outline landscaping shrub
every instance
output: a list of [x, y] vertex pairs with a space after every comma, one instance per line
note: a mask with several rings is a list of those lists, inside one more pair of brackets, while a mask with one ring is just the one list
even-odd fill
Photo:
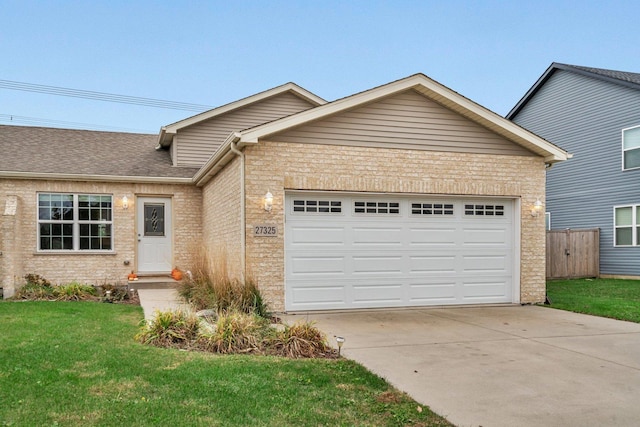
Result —
[[28, 274], [24, 276], [26, 283], [18, 289], [14, 297], [15, 299], [34, 300], [47, 300], [52, 298], [53, 291], [53, 287], [51, 283], [43, 277], [37, 274]]
[[285, 325], [282, 330], [270, 324], [269, 320], [256, 314], [230, 310], [226, 312], [221, 312], [214, 323], [210, 323], [203, 319], [199, 319], [196, 315], [180, 311], [157, 312], [151, 321], [143, 323], [140, 331], [135, 338], [138, 342], [165, 348], [193, 349], [222, 354], [237, 354], [242, 353], [267, 354], [293, 358], [336, 358], [336, 352], [328, 346], [325, 335], [311, 323], [303, 322], [290, 326]]
[[291, 358], [305, 358], [326, 357], [333, 356], [335, 352], [328, 346], [325, 335], [319, 329], [309, 322], [299, 322], [291, 326], [285, 325], [281, 331], [277, 331], [268, 344], [272, 353]]
[[53, 288], [52, 295], [55, 300], [62, 301], [71, 301], [94, 300], [97, 295], [96, 289], [90, 285], [82, 284], [75, 282], [64, 285], [54, 286]]
[[135, 337], [136, 341], [146, 344], [162, 347], [166, 347], [189, 348], [198, 336], [199, 326], [199, 319], [193, 314], [182, 311], [156, 311], [154, 318], [150, 321], [143, 324], [140, 332]]
[[225, 354], [237, 353], [262, 352], [263, 337], [267, 334], [270, 328], [267, 320], [255, 314], [251, 314], [235, 311], [230, 311], [219, 315], [212, 332], [202, 334], [199, 340], [202, 348], [209, 351]]
[[109, 298], [111, 302], [121, 302], [128, 301], [132, 298], [132, 294], [128, 291], [128, 287], [124, 285], [116, 285], [105, 283], [100, 286], [102, 292], [102, 296], [106, 299], [106, 292], [109, 291], [111, 292]]
[[268, 308], [254, 280], [250, 278], [243, 281], [233, 277], [229, 273], [226, 253], [221, 253], [213, 257], [206, 249], [201, 248], [194, 255], [194, 264], [190, 272], [180, 283], [178, 289], [179, 294], [197, 310], [214, 309], [220, 312], [238, 311], [246, 313], [254, 313], [265, 318], [269, 317]]

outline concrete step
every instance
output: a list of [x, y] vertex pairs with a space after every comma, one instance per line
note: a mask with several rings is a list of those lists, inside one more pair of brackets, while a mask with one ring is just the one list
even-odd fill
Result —
[[174, 289], [178, 287], [179, 282], [173, 279], [169, 275], [165, 276], [142, 276], [135, 280], [128, 281], [128, 285], [130, 289]]

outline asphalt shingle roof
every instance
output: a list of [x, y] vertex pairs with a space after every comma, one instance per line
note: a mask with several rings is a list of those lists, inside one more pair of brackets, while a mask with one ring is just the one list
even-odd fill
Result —
[[199, 168], [172, 167], [169, 151], [164, 150], [155, 150], [157, 135], [35, 127], [0, 125], [0, 171], [63, 174], [122, 176], [143, 177], [192, 178]]
[[588, 67], [572, 65], [563, 64], [570, 68], [581, 70], [598, 75], [615, 79], [623, 81], [640, 85], [640, 73], [625, 72], [621, 71], [604, 69]]

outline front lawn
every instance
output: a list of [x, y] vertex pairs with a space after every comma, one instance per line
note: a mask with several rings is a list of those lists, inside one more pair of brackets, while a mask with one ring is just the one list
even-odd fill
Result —
[[0, 425], [24, 426], [43, 425], [78, 426], [148, 426], [169, 425], [192, 426], [285, 426], [352, 425], [369, 426], [390, 425], [449, 426], [448, 422], [418, 404], [357, 364], [344, 359], [293, 360], [266, 356], [227, 356], [158, 348], [139, 344], [133, 340], [142, 316], [141, 307], [90, 302], [0, 302]]
[[576, 312], [640, 323], [640, 281], [636, 280], [606, 279], [574, 279], [572, 280], [555, 280], [547, 282], [547, 294], [551, 302], [551, 307]]

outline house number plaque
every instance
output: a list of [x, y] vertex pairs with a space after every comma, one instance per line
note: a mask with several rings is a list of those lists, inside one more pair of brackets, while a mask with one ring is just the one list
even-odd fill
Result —
[[274, 237], [278, 235], [278, 227], [274, 225], [266, 224], [259, 224], [253, 226], [253, 235], [259, 237]]

